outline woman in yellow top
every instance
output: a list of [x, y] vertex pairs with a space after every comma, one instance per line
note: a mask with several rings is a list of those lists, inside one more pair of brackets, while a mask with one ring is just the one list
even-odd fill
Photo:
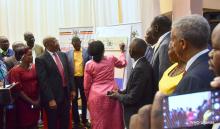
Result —
[[159, 82], [159, 91], [166, 95], [169, 95], [173, 93], [176, 88], [177, 84], [179, 83], [183, 76], [185, 69], [186, 64], [179, 59], [178, 58], [175, 53], [172, 46], [172, 42], [170, 42], [169, 47], [168, 53], [170, 61], [174, 63], [174, 64], [167, 69], [164, 73], [160, 81]]

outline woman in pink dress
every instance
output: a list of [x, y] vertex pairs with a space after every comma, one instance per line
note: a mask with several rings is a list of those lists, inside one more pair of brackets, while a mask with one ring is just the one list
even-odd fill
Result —
[[27, 48], [24, 48], [23, 53], [23, 55], [21, 59], [21, 63], [18, 65], [13, 67], [9, 73], [9, 79], [10, 83], [17, 82], [19, 83], [16, 90], [19, 92], [18, 97], [15, 102], [16, 108], [16, 120], [17, 128], [15, 129], [37, 129], [37, 124], [39, 117], [39, 88], [36, 75], [35, 66], [32, 62], [33, 58], [32, 57], [32, 53], [31, 49]]
[[115, 57], [113, 56], [104, 56], [104, 44], [100, 41], [93, 41], [93, 42], [89, 44], [88, 51], [89, 55], [93, 57], [94, 58], [86, 63], [84, 74], [84, 89], [88, 102], [88, 108], [90, 113], [91, 123], [92, 129], [124, 129], [122, 109], [121, 105], [118, 100], [111, 99], [107, 96], [107, 92], [110, 91], [117, 90], [118, 88], [114, 80], [114, 67], [121, 68], [122, 68], [126, 66], [126, 62], [124, 52], [124, 45], [121, 45], [120, 48], [122, 52], [119, 60]]

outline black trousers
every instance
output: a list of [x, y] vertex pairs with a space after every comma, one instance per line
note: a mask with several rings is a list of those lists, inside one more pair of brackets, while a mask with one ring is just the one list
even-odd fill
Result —
[[72, 107], [73, 119], [74, 123], [76, 126], [79, 125], [80, 120], [79, 116], [78, 107], [78, 101], [77, 103], [78, 97], [78, 89], [80, 92], [80, 94], [82, 102], [82, 123], [84, 123], [88, 120], [86, 119], [87, 111], [87, 102], [84, 91], [83, 78], [84, 77], [74, 77], [75, 81], [76, 91], [76, 96], [72, 103]]
[[63, 100], [62, 102], [58, 103], [57, 104], [57, 109], [50, 109], [48, 104], [44, 104], [47, 106], [44, 106], [45, 108], [46, 113], [47, 117], [48, 125], [48, 129], [68, 129], [69, 127], [69, 119], [70, 103], [67, 92], [67, 90], [68, 89], [64, 88], [65, 94], [66, 95]]

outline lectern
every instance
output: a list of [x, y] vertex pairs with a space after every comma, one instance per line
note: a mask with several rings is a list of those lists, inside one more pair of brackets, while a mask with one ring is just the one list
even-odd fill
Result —
[[13, 95], [14, 97], [16, 83], [12, 83], [14, 84], [6, 85], [5, 88], [0, 88], [0, 104], [3, 108], [3, 129], [6, 129], [6, 111], [8, 106], [13, 103], [14, 99]]

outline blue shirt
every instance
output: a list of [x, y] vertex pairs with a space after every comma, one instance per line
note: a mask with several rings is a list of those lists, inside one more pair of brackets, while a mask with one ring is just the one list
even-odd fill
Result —
[[14, 55], [14, 51], [11, 49], [6, 50], [8, 51], [3, 51], [1, 50], [0, 56], [1, 54], [0, 60], [1, 60], [5, 57], [10, 57]]
[[3, 61], [0, 60], [0, 81], [2, 81], [3, 82], [4, 80], [6, 85], [7, 83], [7, 77], [6, 79], [7, 73], [7, 68]]

